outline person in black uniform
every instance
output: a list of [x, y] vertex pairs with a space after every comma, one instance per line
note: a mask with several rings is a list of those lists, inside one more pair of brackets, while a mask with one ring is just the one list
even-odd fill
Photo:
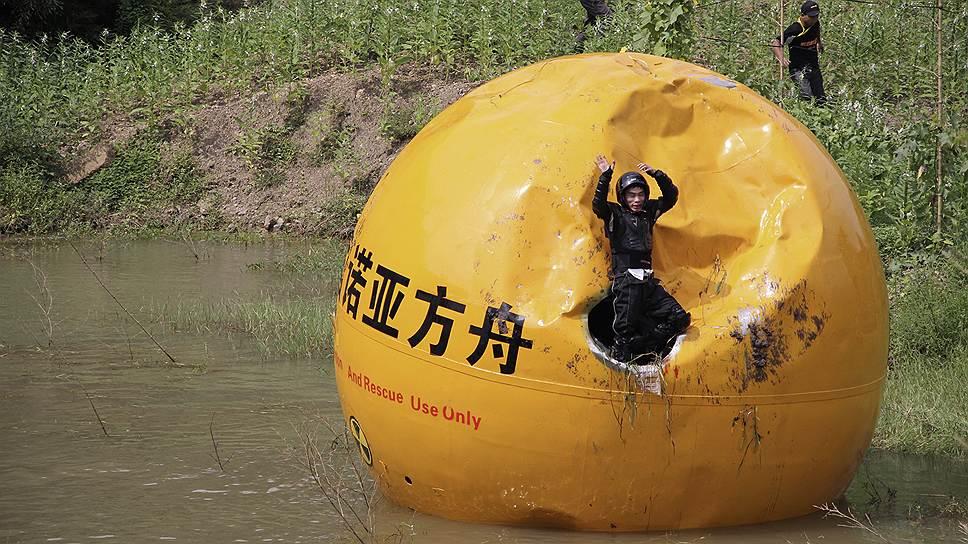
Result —
[[[804, 100], [816, 99], [819, 106], [826, 102], [819, 62], [819, 54], [823, 49], [821, 37], [820, 10], [817, 1], [809, 0], [801, 5], [801, 15], [797, 21], [785, 29], [782, 35], [771, 42], [773, 54], [781, 65], [788, 68], [791, 79], [798, 84], [800, 98]], [[789, 46], [789, 60], [783, 58], [783, 45]]]
[[599, 18], [606, 20], [611, 17], [612, 12], [605, 0], [579, 0], [586, 12], [586, 18], [583, 23], [582, 28], [576, 37], [579, 48], [583, 48], [583, 43], [586, 38], [586, 28], [590, 25], [594, 25]]
[[612, 349], [612, 358], [622, 362], [630, 361], [633, 354], [662, 353], [672, 339], [689, 326], [690, 317], [654, 276], [652, 262], [652, 241], [653, 227], [660, 216], [674, 206], [678, 198], [678, 190], [667, 174], [644, 163], [638, 163], [639, 170], [655, 179], [661, 191], [661, 198], [650, 200], [648, 184], [642, 174], [634, 171], [623, 174], [616, 185], [617, 204], [606, 201], [613, 173], [614, 162], [610, 165], [604, 156], [600, 155], [595, 159], [601, 173], [593, 198], [592, 208], [596, 216], [603, 220], [605, 232], [611, 246], [611, 268], [608, 276], [612, 279], [615, 342]]

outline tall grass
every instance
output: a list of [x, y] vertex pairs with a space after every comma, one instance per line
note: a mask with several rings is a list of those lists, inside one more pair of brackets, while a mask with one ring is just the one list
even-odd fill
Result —
[[271, 274], [276, 285], [273, 290], [248, 299], [236, 298], [212, 302], [182, 301], [156, 306], [151, 312], [157, 319], [166, 323], [176, 331], [212, 334], [238, 334], [254, 339], [265, 357], [275, 356], [323, 359], [332, 353], [332, 326], [331, 319], [335, 306], [335, 300], [330, 294], [346, 254], [346, 245], [340, 242], [314, 243], [305, 251], [295, 251], [278, 258], [250, 263], [247, 268], [251, 274]]
[[895, 274], [891, 281], [891, 333], [888, 377], [880, 418], [874, 440], [875, 447], [919, 453], [940, 453], [968, 457], [968, 266], [961, 256], [953, 255], [929, 259], [908, 270]]
[[968, 354], [968, 348], [963, 346], [945, 358], [942, 365], [938, 361], [901, 352], [895, 354], [890, 367], [879, 419], [872, 446], [880, 449], [925, 454], [942, 454], [968, 458], [968, 423], [965, 416], [968, 411]]
[[320, 298], [292, 299], [267, 296], [256, 301], [232, 300], [201, 304], [194, 302], [178, 303], [155, 308], [154, 313], [171, 326], [173, 330], [212, 334], [239, 334], [252, 338], [257, 342], [264, 357], [278, 356], [322, 359], [331, 353], [332, 341], [331, 315], [333, 310], [333, 300]]

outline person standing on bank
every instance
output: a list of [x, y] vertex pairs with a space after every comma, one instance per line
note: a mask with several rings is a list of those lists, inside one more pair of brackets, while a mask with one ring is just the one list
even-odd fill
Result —
[[[788, 68], [791, 79], [798, 85], [800, 98], [804, 100], [816, 99], [817, 105], [823, 105], [825, 98], [822, 75], [819, 64], [819, 54], [824, 50], [821, 38], [820, 10], [817, 1], [809, 0], [802, 4], [798, 20], [785, 29], [782, 35], [771, 42], [773, 54], [783, 67]], [[782, 46], [789, 46], [789, 59], [784, 59]]]
[[612, 358], [620, 362], [630, 362], [633, 354], [662, 353], [672, 339], [688, 327], [691, 317], [654, 277], [652, 264], [653, 228], [659, 217], [674, 206], [678, 199], [678, 189], [667, 174], [644, 163], [638, 163], [638, 169], [656, 180], [661, 191], [661, 198], [650, 200], [648, 184], [640, 172], [633, 171], [622, 174], [616, 186], [617, 204], [607, 201], [614, 165], [602, 155], [598, 155], [595, 162], [601, 172], [592, 201], [592, 208], [596, 216], [602, 219], [611, 250], [611, 268], [609, 273], [612, 283], [615, 340], [612, 350]]
[[598, 19], [606, 20], [611, 17], [612, 12], [605, 0], [579, 0], [586, 12], [586, 18], [582, 24], [582, 28], [577, 35], [576, 39], [579, 49], [583, 48], [584, 41], [586, 40], [586, 29], [591, 25], [593, 27]]

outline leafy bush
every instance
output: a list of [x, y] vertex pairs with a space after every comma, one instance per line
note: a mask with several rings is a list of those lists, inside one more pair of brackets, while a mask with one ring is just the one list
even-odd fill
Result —
[[287, 114], [284, 123], [286, 130], [292, 131], [304, 124], [306, 122], [309, 105], [309, 89], [304, 83], [300, 82], [291, 87], [285, 99]]
[[950, 252], [948, 256], [927, 258], [914, 262], [910, 268], [892, 278], [894, 296], [891, 307], [892, 327], [891, 344], [893, 353], [899, 354], [903, 353], [919, 357], [924, 364], [943, 362], [947, 356], [955, 352], [968, 350], [968, 262], [958, 253]]
[[140, 136], [119, 147], [113, 160], [88, 178], [76, 183], [71, 183], [43, 168], [35, 161], [9, 161], [0, 174], [0, 233], [24, 232], [42, 234], [60, 230], [83, 230], [103, 227], [112, 221], [130, 221], [143, 225], [170, 206], [194, 203], [203, 192], [203, 185], [190, 154], [178, 150], [162, 154], [159, 143], [150, 137]]
[[66, 227], [66, 221], [77, 203], [77, 195], [61, 181], [35, 162], [25, 161], [8, 161], [0, 170], [0, 234], [23, 233], [46, 233]]
[[236, 145], [233, 149], [243, 160], [253, 174], [256, 187], [264, 188], [280, 184], [284, 179], [283, 168], [294, 161], [296, 154], [296, 149], [290, 137], [290, 132], [285, 126], [270, 125], [265, 127], [256, 129], [252, 128], [243, 130]]
[[622, 48], [689, 60], [694, 39], [695, 29], [691, 15], [696, 5], [695, 0], [645, 0], [644, 2], [622, 3], [611, 3], [614, 12], [611, 20], [601, 23], [597, 31], [588, 33], [590, 38], [585, 45], [585, 49], [591, 51], [615, 51]]
[[92, 200], [91, 205], [101, 207], [101, 213], [110, 213], [121, 208], [143, 208], [155, 197], [150, 183], [158, 170], [161, 160], [158, 144], [150, 140], [137, 139], [119, 149], [115, 158], [106, 166], [97, 171], [83, 183]]
[[359, 215], [362, 211], [367, 199], [366, 195], [347, 190], [340, 195], [330, 199], [324, 204], [319, 213], [319, 218], [316, 228], [317, 233], [323, 236], [345, 239], [351, 238]]
[[324, 127], [314, 133], [318, 141], [313, 158], [313, 164], [320, 166], [329, 163], [338, 163], [352, 158], [353, 154], [351, 146], [356, 129], [345, 123], [349, 114], [344, 105], [337, 102], [331, 102], [326, 108], [325, 114], [326, 120]]
[[385, 103], [384, 112], [380, 126], [380, 133], [392, 143], [397, 143], [407, 141], [413, 138], [441, 109], [439, 102], [434, 102], [423, 96], [418, 96], [411, 99], [411, 105], [395, 105], [390, 99]]

